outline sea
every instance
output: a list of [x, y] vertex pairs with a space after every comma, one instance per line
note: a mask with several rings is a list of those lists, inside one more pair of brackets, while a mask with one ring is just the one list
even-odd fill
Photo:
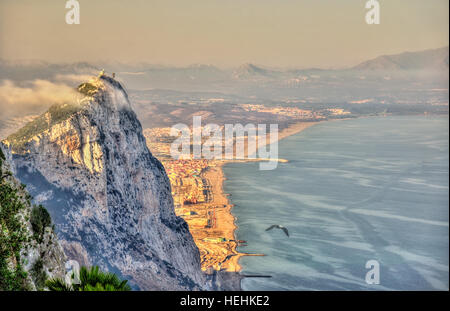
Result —
[[[449, 284], [449, 116], [387, 116], [323, 122], [282, 140], [278, 144], [280, 158], [287, 159], [288, 163], [279, 163], [276, 169], [267, 171], [260, 170], [257, 162], [231, 163], [224, 165], [224, 191], [229, 194], [237, 224], [236, 238], [247, 242], [238, 248], [239, 252], [265, 256], [244, 256], [239, 260], [243, 275], [268, 277], [247, 277], [241, 283], [243, 290], [448, 290]], [[280, 229], [265, 230], [274, 223], [288, 228], [289, 237]]]

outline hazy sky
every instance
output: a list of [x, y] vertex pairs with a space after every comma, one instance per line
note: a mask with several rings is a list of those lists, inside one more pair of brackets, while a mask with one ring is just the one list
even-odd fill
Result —
[[380, 55], [448, 46], [449, 0], [379, 0], [381, 7], [381, 25], [369, 25], [365, 23], [365, 0], [126, 0], [79, 0], [81, 8], [81, 25], [69, 25], [65, 24], [65, 0], [0, 0], [0, 58], [11, 60], [20, 59], [38, 59], [56, 62], [77, 61], [92, 61], [148, 62], [158, 64], [184, 65], [196, 63], [214, 64], [220, 66], [234, 66], [248, 62], [269, 66], [294, 67], [338, 67], [355, 64]]

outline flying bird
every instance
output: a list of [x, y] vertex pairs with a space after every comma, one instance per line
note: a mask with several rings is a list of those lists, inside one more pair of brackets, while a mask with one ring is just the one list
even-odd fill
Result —
[[284, 227], [280, 225], [273, 225], [269, 227], [264, 231], [268, 231], [274, 228], [277, 228], [283, 230], [285, 234], [289, 237], [289, 233], [286, 227]]

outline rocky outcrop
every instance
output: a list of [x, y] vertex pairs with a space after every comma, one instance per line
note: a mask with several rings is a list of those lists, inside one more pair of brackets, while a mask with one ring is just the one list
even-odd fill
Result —
[[52, 277], [64, 278], [66, 257], [59, 243], [51, 225], [51, 220], [44, 208], [36, 206], [33, 208], [29, 196], [24, 186], [15, 179], [5, 156], [0, 146], [0, 266], [0, 290], [43, 290], [45, 286], [45, 280]]
[[83, 94], [78, 100], [77, 106], [72, 103], [50, 108], [46, 114], [3, 142], [12, 156], [18, 178], [28, 186], [37, 203], [45, 204], [53, 218], [58, 236], [69, 258], [77, 260], [81, 264], [98, 265], [103, 269], [116, 273], [129, 280], [134, 287], [145, 290], [194, 290], [209, 289], [200, 267], [200, 255], [185, 221], [175, 215], [169, 180], [162, 165], [148, 150], [142, 131], [141, 125], [131, 107], [126, 92], [120, 83], [110, 77], [102, 76], [80, 86], [79, 91]]

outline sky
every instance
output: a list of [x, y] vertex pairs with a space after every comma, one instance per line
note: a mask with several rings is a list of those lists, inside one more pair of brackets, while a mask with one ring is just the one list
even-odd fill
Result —
[[146, 63], [181, 66], [192, 64], [210, 64], [222, 67], [234, 67], [246, 62], [275, 67], [308, 67], [337, 68], [355, 65], [363, 61], [385, 54], [392, 54], [448, 46], [449, 26], [449, 0], [380, 0], [380, 25], [369, 25], [365, 23], [366, 0], [126, 0], [80, 0], [80, 25], [69, 25], [65, 23], [66, 0], [0, 0], [0, 58], [8, 60], [43, 60], [51, 62], [102, 61], [133, 63]]

